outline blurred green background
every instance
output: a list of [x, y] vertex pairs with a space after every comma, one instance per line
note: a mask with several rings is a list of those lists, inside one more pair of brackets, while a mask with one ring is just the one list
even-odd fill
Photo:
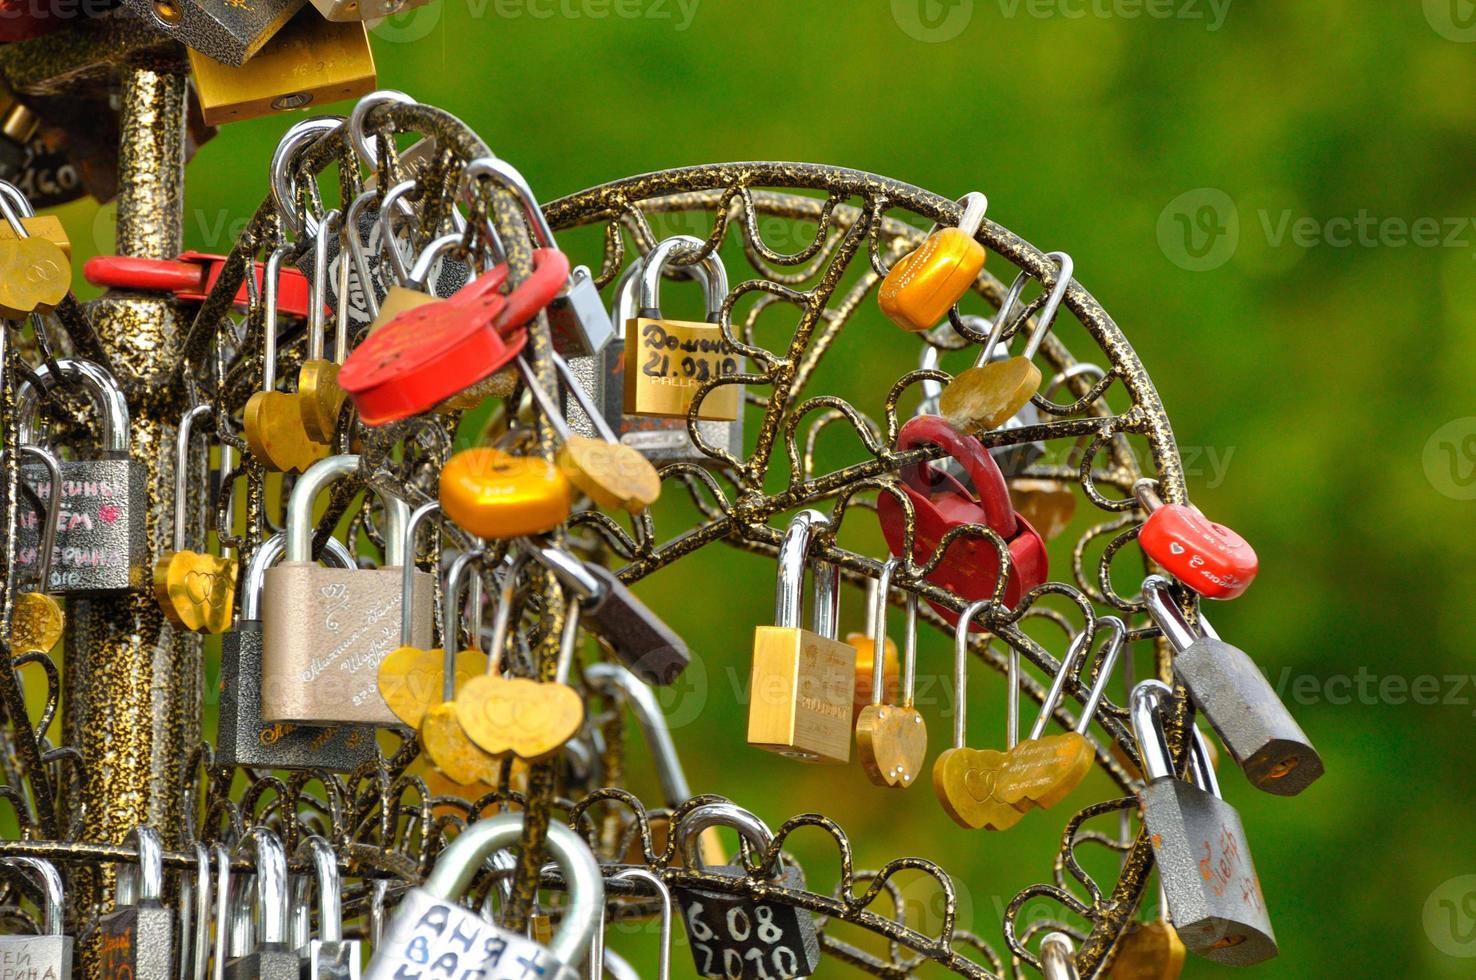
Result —
[[[908, 0], [835, 3], [695, 0], [443, 0], [374, 30], [381, 83], [453, 111], [526, 174], [545, 201], [617, 177], [685, 164], [758, 158], [828, 162], [889, 175], [953, 197], [977, 188], [990, 195], [990, 216], [1037, 245], [1072, 253], [1078, 278], [1120, 323], [1152, 375], [1181, 442], [1195, 502], [1251, 539], [1263, 559], [1260, 580], [1241, 601], [1212, 610], [1220, 633], [1258, 657], [1324, 755], [1328, 775], [1299, 799], [1260, 795], [1227, 765], [1221, 782], [1244, 818], [1283, 952], [1255, 975], [1460, 977], [1475, 971], [1476, 872], [1469, 829], [1476, 695], [1470, 651], [1476, 422], [1469, 378], [1476, 351], [1467, 305], [1476, 297], [1474, 40], [1469, 0], [1287, 4], [1193, 0]], [[819, 771], [746, 747], [743, 723], [751, 628], [771, 616], [772, 563], [717, 546], [637, 589], [690, 638], [701, 663], [668, 699], [694, 790], [728, 794], [775, 825], [792, 814], [819, 809], [842, 823], [866, 869], [907, 854], [935, 859], [956, 877], [962, 920], [999, 948], [1002, 909], [1024, 885], [1048, 879], [1067, 813], [1110, 792], [1100, 775], [1051, 813], [1032, 815], [1006, 836], [964, 832], [945, 818], [924, 779], [905, 793], [872, 789], [857, 767]], [[186, 247], [222, 252], [265, 193], [269, 156], [288, 120], [272, 117], [227, 127], [188, 170]], [[914, 365], [915, 349], [867, 308], [825, 374], [874, 392]], [[996, 745], [1003, 688], [996, 676], [973, 672], [971, 744]], [[834, 887], [839, 862], [816, 831], [794, 838], [816, 891]], [[107, 250], [110, 209], [77, 204], [63, 210], [75, 241]], [[935, 751], [947, 743], [951, 706], [938, 684], [923, 702]], [[924, 685], [948, 676], [948, 641], [930, 635], [920, 651]], [[617, 933], [611, 942], [649, 970], [655, 933]], [[931, 884], [902, 879], [924, 925], [937, 927]], [[1187, 977], [1230, 976], [1232, 971], [1190, 958]], [[844, 597], [846, 628], [860, 628], [861, 600]], [[642, 774], [636, 788], [656, 804], [655, 783]], [[676, 975], [690, 975], [690, 958], [677, 948]]]

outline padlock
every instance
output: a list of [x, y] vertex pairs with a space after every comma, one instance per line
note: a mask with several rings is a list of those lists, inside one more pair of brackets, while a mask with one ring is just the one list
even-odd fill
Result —
[[407, 892], [365, 972], [365, 980], [390, 980], [437, 976], [486, 980], [579, 980], [578, 965], [586, 955], [605, 895], [600, 867], [583, 839], [559, 822], [549, 823], [546, 845], [567, 886], [567, 902], [562, 911], [562, 922], [546, 947], [498, 926], [457, 903], [488, 856], [522, 841], [523, 815], [503, 814], [472, 822], [439, 856], [424, 884]]
[[[885, 700], [885, 657], [872, 656], [871, 701], [861, 712], [855, 723], [857, 753], [865, 773], [874, 785], [891, 788], [908, 788], [923, 769], [927, 750], [927, 729], [922, 715], [914, 706], [915, 675], [917, 646], [917, 595], [909, 590], [906, 601], [905, 653], [901, 673], [902, 703], [894, 706]], [[886, 641], [885, 618], [891, 579], [900, 562], [894, 557], [885, 562], [879, 575], [873, 617], [875, 621], [872, 650], [883, 650]]]
[[268, 0], [252, 3], [212, 3], [205, 0], [123, 0], [125, 6], [155, 29], [187, 46], [193, 52], [198, 52], [230, 65], [241, 65], [256, 54], [303, 6], [304, 0]]
[[[879, 591], [877, 579], [868, 577], [866, 581], [866, 605], [867, 615], [864, 631], [849, 632], [845, 641], [857, 650], [857, 669], [852, 721], [853, 727], [862, 710], [873, 702], [873, 677], [878, 651], [882, 657], [884, 676], [884, 697], [889, 702], [897, 697], [900, 677], [900, 657], [895, 643], [885, 633], [885, 623], [881, 624], [881, 634], [878, 633], [878, 599]], [[882, 647], [876, 647], [876, 638], [879, 634], [882, 638]]]
[[[644, 867], [632, 867], [617, 871], [609, 876], [609, 881], [622, 883], [637, 882], [647, 887], [658, 900], [660, 907], [659, 931], [658, 935], [660, 944], [657, 974], [658, 980], [669, 980], [673, 896], [665, 883], [660, 877]], [[603, 948], [604, 919], [602, 906], [600, 924], [596, 931], [596, 942], [592, 943], [589, 960], [590, 980], [600, 980], [607, 974], [614, 980], [620, 980], [622, 966], [629, 971], [626, 975], [634, 980], [639, 980], [638, 975], [625, 964], [617, 965], [619, 958], [611, 951]]]
[[[625, 324], [624, 410], [626, 414], [686, 419], [703, 385], [741, 373], [741, 360], [722, 335], [721, 314], [729, 292], [726, 270], [714, 251], [702, 261], [708, 275], [706, 292], [707, 318], [705, 322], [664, 319], [659, 306], [659, 291], [663, 267], [673, 261], [679, 250], [688, 247], [680, 238], [668, 238], [654, 247], [644, 260], [638, 281], [638, 306], [636, 317]], [[741, 414], [745, 388], [737, 384], [721, 384], [707, 390], [698, 406], [696, 419], [734, 422]]]
[[1226, 965], [1250, 966], [1277, 955], [1276, 943], [1239, 814], [1220, 798], [1217, 784], [1197, 730], [1191, 748], [1191, 770], [1198, 785], [1176, 778], [1161, 719], [1173, 693], [1164, 683], [1150, 679], [1135, 686], [1129, 701], [1132, 722], [1147, 779], [1139, 795], [1140, 806], [1166, 894], [1168, 913], [1186, 949], [1198, 955]]
[[[976, 439], [962, 433], [939, 416], [918, 416], [904, 423], [897, 436], [897, 453], [932, 445], [942, 447], [963, 468], [973, 485], [972, 494], [963, 484], [924, 461], [902, 469], [898, 486], [912, 503], [915, 519], [912, 559], [920, 565], [931, 560], [943, 537], [952, 529], [969, 524], [987, 525], [1007, 543], [1009, 564], [1002, 600], [1005, 607], [1013, 607], [1025, 593], [1047, 581], [1049, 559], [1039, 534], [1013, 510], [1005, 482], [997, 464]], [[1000, 570], [1000, 553], [993, 541], [977, 534], [957, 535], [926, 580], [970, 601], [994, 597]], [[900, 556], [905, 543], [906, 514], [901, 504], [892, 493], [881, 493], [877, 503], [877, 515], [891, 554]], [[929, 603], [951, 625], [957, 622], [957, 614], [938, 603]]]
[[1041, 942], [1040, 957], [1043, 975], [1043, 980], [1079, 980], [1079, 975], [1075, 965], [1073, 946], [1069, 937], [1060, 932], [1053, 932], [1046, 935]]
[[[34, 367], [34, 374], [46, 387], [61, 381], [82, 386], [102, 420], [102, 453], [98, 458], [66, 460], [61, 463], [61, 518], [47, 592], [68, 595], [124, 591], [146, 587], [151, 572], [146, 562], [147, 547], [146, 470], [143, 463], [130, 457], [130, 422], [128, 404], [112, 374], [100, 365], [77, 359], [61, 358]], [[35, 419], [39, 394], [28, 377], [16, 387], [15, 402], [22, 444], [36, 444]], [[37, 527], [22, 525], [16, 567], [27, 570], [37, 558]], [[41, 464], [22, 465], [22, 477], [44, 501], [54, 489]], [[60, 377], [52, 377], [53, 366]]]
[[375, 89], [376, 73], [366, 27], [362, 22], [328, 22], [314, 10], [300, 10], [247, 63], [231, 65], [192, 48], [189, 52], [193, 81], [205, 123], [212, 126], [358, 97]]
[[1134, 484], [1135, 495], [1148, 514], [1139, 533], [1139, 543], [1145, 554], [1182, 584], [1207, 598], [1225, 600], [1237, 597], [1246, 591], [1258, 573], [1258, 558], [1252, 546], [1230, 528], [1208, 520], [1196, 507], [1177, 505], [1165, 505], [1156, 493], [1156, 480], [1142, 479]]
[[[269, 830], [259, 826], [250, 828], [229, 854], [232, 861], [248, 856], [255, 859], [255, 873], [235, 874], [231, 879], [226, 899], [230, 922], [230, 940], [222, 980], [300, 980], [299, 956], [289, 945], [289, 898], [286, 854], [281, 841]], [[253, 911], [260, 920], [259, 926], [254, 923]], [[246, 892], [252, 884], [249, 900]]]
[[[95, 256], [84, 263], [83, 276], [90, 285], [113, 289], [168, 292], [176, 299], [190, 303], [202, 303], [212, 290], [224, 269], [227, 256], [187, 250], [172, 260], [112, 255]], [[294, 268], [278, 271], [276, 307], [281, 314], [302, 319], [308, 315], [308, 279]], [[232, 301], [233, 308], [240, 313], [249, 311], [253, 295], [264, 288], [264, 263], [254, 260], [252, 267], [255, 285], [243, 279]]]
[[[198, 405], [186, 411], [177, 430], [175, 459], [173, 549], [160, 555], [153, 568], [153, 584], [155, 597], [166, 617], [180, 629], [219, 634], [229, 627], [232, 616], [238, 569], [236, 560], [186, 548], [191, 480], [189, 453], [195, 419], [210, 418], [214, 410], [208, 405]], [[206, 533], [202, 527], [201, 544], [204, 549]]]
[[475, 447], [455, 454], [446, 461], [439, 478], [439, 500], [446, 515], [476, 537], [495, 540], [544, 533], [564, 523], [571, 513], [573, 501], [572, 485], [561, 469], [539, 456], [516, 456], [493, 447]]
[[34, 313], [48, 313], [70, 294], [72, 274], [69, 256], [57, 242], [41, 235], [33, 235], [26, 227], [24, 219], [30, 207], [18, 208], [11, 198], [12, 186], [6, 185], [6, 193], [0, 196], [0, 212], [10, 233], [0, 238], [0, 316], [9, 319], [20, 319]]
[[72, 971], [73, 939], [63, 933], [64, 896], [62, 878], [51, 862], [30, 856], [15, 856], [0, 859], [0, 862], [32, 877], [40, 887], [43, 897], [41, 935], [0, 935], [0, 961], [17, 979], [34, 977], [43, 980], [70, 980]]
[[960, 200], [964, 210], [957, 227], [934, 228], [921, 246], [896, 261], [882, 282], [878, 295], [881, 311], [902, 329], [912, 332], [929, 330], [946, 316], [948, 312], [965, 294], [977, 278], [985, 263], [986, 250], [975, 240], [987, 211], [987, 198], [982, 193], [972, 192]]
[[[337, 855], [327, 840], [315, 834], [306, 836], [298, 846], [295, 857], [300, 861], [309, 861], [313, 871], [296, 877], [293, 891], [291, 944], [300, 959], [300, 980], [358, 980], [361, 974], [362, 942], [343, 938], [341, 884]], [[316, 937], [312, 937], [310, 896], [315, 892], [318, 904], [318, 928]]]
[[1263, 791], [1284, 796], [1297, 795], [1323, 774], [1324, 766], [1319, 754], [1278, 696], [1263, 672], [1247, 653], [1219, 639], [1201, 614], [1202, 635], [1191, 628], [1179, 607], [1168, 579], [1151, 575], [1144, 581], [1143, 594], [1150, 614], [1175, 651], [1173, 670], [1252, 784]]
[[[1009, 444], [990, 447], [989, 452], [1006, 477], [1016, 477], [1045, 453], [1045, 447], [1040, 441]], [[920, 382], [924, 395], [915, 415], [940, 415], [939, 403], [944, 390], [943, 382], [927, 379]], [[1033, 402], [1028, 402], [996, 428], [1005, 431], [1040, 424], [1040, 415]], [[938, 370], [940, 366], [940, 349], [929, 343], [924, 343], [919, 368], [925, 370]], [[960, 319], [977, 334], [988, 336], [993, 328], [987, 318], [975, 315], [963, 315]], [[963, 475], [961, 469], [951, 459], [937, 461], [952, 477], [959, 478]], [[1007, 346], [996, 346], [990, 356], [990, 362], [1006, 360], [1010, 357]]]
[[130, 832], [123, 844], [136, 847], [138, 864], [121, 863], [117, 873], [114, 911], [100, 919], [99, 974], [108, 980], [173, 980], [174, 911], [163, 904], [164, 873], [162, 860], [163, 846], [161, 837], [155, 829], [145, 825]]
[[1167, 901], [1160, 877], [1158, 888], [1158, 916], [1151, 922], [1135, 922], [1129, 925], [1119, 939], [1108, 976], [1109, 980], [1178, 980], [1182, 973], [1187, 951], [1173, 926], [1166, 918]]
[[312, 0], [314, 6], [325, 19], [332, 21], [376, 21], [426, 5], [435, 0]]
[[[581, 265], [572, 268], [566, 284], [548, 306], [549, 325], [555, 351], [567, 357], [596, 356], [614, 338], [615, 328], [606, 310], [589, 268]], [[468, 162], [463, 171], [463, 178], [469, 192], [474, 181], [483, 177], [490, 178], [518, 197], [522, 204], [537, 248], [557, 248], [554, 235], [528, 183], [519, 171], [504, 160], [494, 157], [483, 157]]]
[[263, 620], [262, 721], [327, 726], [336, 724], [399, 725], [377, 688], [378, 663], [397, 646], [403, 614], [412, 617], [414, 645], [426, 648], [431, 643], [433, 581], [428, 573], [416, 571], [417, 586], [409, 596], [403, 592], [404, 530], [410, 511], [402, 499], [379, 493], [384, 509], [384, 562], [378, 569], [351, 571], [323, 568], [312, 561], [314, 503], [322, 488], [357, 471], [360, 457], [351, 453], [328, 458], [310, 467], [294, 485], [287, 506], [284, 562], [267, 570]]
[[205, 980], [206, 966], [209, 956], [211, 910], [213, 902], [210, 849], [196, 840], [192, 845], [196, 859], [195, 874], [182, 876], [178, 895], [179, 965], [178, 980]]
[[[263, 722], [261, 708], [264, 635], [261, 613], [266, 572], [285, 552], [285, 535], [280, 532], [259, 545], [242, 573], [241, 597], [235, 629], [222, 634], [219, 723], [215, 753], [216, 765], [289, 770], [323, 769], [350, 773], [378, 756], [373, 727], [349, 725], [327, 727]], [[328, 538], [323, 557], [347, 572], [356, 569], [351, 553], [341, 541]]]
[[[772, 977], [794, 978], [811, 976], [818, 967], [820, 952], [816, 925], [810, 912], [785, 902], [756, 899], [743, 894], [691, 886], [676, 886], [671, 890], [683, 917], [698, 976], [731, 980], [761, 980]], [[711, 803], [697, 807], [683, 817], [677, 827], [677, 845], [688, 867], [727, 878], [747, 879], [750, 875], [741, 863], [705, 867], [695, 848], [701, 833], [711, 827], [725, 826], [735, 829], [761, 860], [774, 839], [766, 825], [755, 815], [730, 803]], [[771, 881], [774, 887], [802, 893], [806, 888], [802, 868], [776, 855]]]
[[[61, 494], [51, 494], [44, 504], [30, 491], [29, 485], [22, 483], [20, 487], [27, 498], [32, 498], [41, 514], [42, 526], [39, 542], [31, 563], [37, 570], [36, 587], [29, 591], [18, 591], [14, 600], [10, 633], [10, 646], [13, 653], [26, 653], [34, 650], [49, 653], [61, 639], [65, 628], [65, 614], [56, 599], [47, 592], [61, 511]], [[37, 459], [45, 468], [50, 486], [62, 485], [60, 463], [54, 454], [40, 446], [20, 446], [20, 457]]]
[[556, 573], [564, 587], [580, 600], [585, 627], [602, 639], [644, 683], [670, 686], [690, 664], [690, 651], [682, 638], [632, 593], [616, 575], [604, 566], [584, 561], [562, 549], [529, 543], [525, 547], [538, 561]]
[[[338, 237], [342, 227], [342, 217], [339, 211], [331, 210], [321, 219], [312, 251], [314, 274], [309, 296], [307, 326], [308, 335], [307, 356], [300, 369], [297, 388], [298, 404], [305, 432], [316, 442], [331, 444], [346, 395], [337, 381], [338, 368], [346, 356], [348, 343], [346, 316], [334, 316], [334, 355], [331, 361], [325, 356], [326, 326], [324, 296], [329, 275], [327, 242]], [[347, 274], [347, 263], [340, 265], [341, 278]]]
[[1073, 264], [1069, 255], [1052, 251], [1046, 255], [1058, 265], [1056, 281], [1036, 320], [1036, 326], [1020, 355], [999, 357], [1001, 336], [1013, 324], [1015, 311], [1028, 276], [1022, 271], [1011, 286], [994, 320], [988, 337], [974, 366], [960, 373], [946, 387], [939, 400], [939, 412], [961, 431], [974, 434], [1001, 427], [1027, 407], [1040, 388], [1042, 376], [1033, 361], [1057, 313], [1072, 278]]
[[[397, 221], [416, 216], [409, 198], [421, 190], [416, 179], [405, 179], [385, 191], [382, 200], [365, 202], [377, 204], [371, 225], [365, 225], [368, 215], [359, 220], [360, 238], [348, 240], [358, 277], [368, 279], [374, 286], [370, 332], [386, 324], [399, 314], [438, 297], [450, 297], [474, 278], [473, 268], [462, 258], [448, 253], [447, 241], [464, 246], [468, 240], [465, 222], [458, 211], [452, 210], [452, 226], [447, 234], [432, 238], [416, 256], [406, 257], [412, 233], [397, 228]], [[354, 119], [362, 120], [361, 109], [382, 92], [359, 101], [351, 117], [350, 140], [363, 139], [352, 125]], [[500, 251], [488, 256], [491, 265], [505, 263], [505, 256]]]
[[[835, 638], [839, 599], [838, 576], [834, 565], [808, 558], [813, 533], [830, 528], [830, 521], [817, 510], [801, 510], [789, 523], [779, 550], [776, 590], [776, 625], [755, 627], [747, 739], [750, 745], [806, 762], [843, 764], [849, 761], [851, 742], [851, 709], [855, 680], [856, 650]], [[800, 628], [803, 583], [806, 566], [812, 565], [815, 591], [811, 630]]]

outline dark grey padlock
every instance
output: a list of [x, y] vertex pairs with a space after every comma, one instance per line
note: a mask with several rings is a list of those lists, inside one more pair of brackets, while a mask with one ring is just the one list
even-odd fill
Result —
[[196, 51], [228, 65], [240, 66], [259, 50], [304, 4], [305, 0], [254, 0], [250, 3], [230, 0], [123, 0], [124, 5], [153, 28]]
[[[146, 469], [141, 462], [130, 458], [130, 417], [127, 403], [113, 375], [100, 365], [79, 359], [63, 358], [52, 361], [61, 377], [53, 379], [50, 365], [41, 364], [33, 370], [43, 384], [66, 382], [80, 385], [89, 395], [101, 420], [102, 452], [98, 458], [64, 460], [61, 464], [61, 514], [46, 592], [53, 594], [91, 594], [139, 589], [151, 584], [151, 570], [146, 563], [147, 545]], [[22, 444], [41, 444], [35, 426], [39, 393], [28, 377], [16, 387], [15, 405]], [[37, 542], [40, 521], [22, 514], [16, 567], [30, 571], [39, 557]], [[53, 488], [45, 465], [39, 463], [22, 465], [21, 476], [42, 501], [48, 501]]]
[[123, 844], [136, 847], [138, 864], [120, 863], [117, 873], [114, 911], [99, 920], [100, 941], [99, 975], [110, 980], [171, 980], [173, 967], [174, 911], [163, 904], [164, 871], [162, 838], [151, 826], [140, 826], [129, 833]]
[[[289, 770], [322, 769], [349, 773], [375, 758], [377, 751], [373, 727], [349, 725], [322, 727], [262, 722], [260, 700], [263, 652], [262, 595], [266, 572], [286, 551], [283, 532], [263, 542], [244, 567], [236, 627], [222, 635], [219, 723], [215, 760], [218, 766], [239, 766]], [[346, 546], [336, 538], [328, 538], [324, 558], [343, 569], [356, 567]]]
[[1201, 614], [1205, 634], [1198, 634], [1189, 625], [1174, 598], [1172, 583], [1160, 576], [1149, 576], [1143, 583], [1143, 593], [1150, 615], [1176, 652], [1173, 662], [1175, 676], [1188, 690], [1196, 706], [1205, 715], [1251, 783], [1262, 791], [1285, 796], [1297, 795], [1324, 773], [1321, 757], [1281, 701], [1258, 665], [1243, 651], [1217, 638]]
[[3, 858], [3, 863], [30, 875], [37, 881], [44, 896], [42, 910], [42, 933], [38, 935], [0, 935], [0, 975], [20, 980], [70, 980], [72, 971], [73, 938], [63, 934], [63, 890], [62, 879], [54, 866], [46, 860], [27, 856]]
[[[288, 930], [289, 900], [285, 849], [275, 834], [263, 827], [252, 827], [231, 852], [232, 861], [244, 856], [255, 858], [255, 873], [232, 874], [226, 900], [230, 923], [230, 942], [224, 969], [224, 980], [301, 980], [298, 954], [290, 947]], [[254, 885], [248, 898], [247, 887]], [[259, 927], [253, 919], [260, 918]]]
[[[683, 918], [698, 975], [719, 980], [759, 980], [810, 976], [818, 967], [820, 953], [816, 925], [810, 912], [786, 903], [760, 900], [745, 895], [680, 885], [672, 889]], [[714, 803], [697, 807], [681, 819], [676, 829], [677, 843], [689, 868], [698, 868], [712, 874], [736, 878], [748, 877], [740, 863], [708, 868], [702, 862], [697, 848], [701, 832], [712, 826], [732, 826], [761, 855], [774, 839], [766, 826], [755, 815], [730, 803]], [[798, 865], [785, 866], [779, 857], [775, 886], [802, 892], [805, 888], [804, 874]]]
[[[341, 900], [341, 883], [337, 855], [327, 840], [317, 835], [309, 835], [298, 845], [296, 859], [310, 861], [313, 871], [308, 874], [298, 876], [295, 882], [292, 915], [292, 944], [297, 950], [301, 965], [300, 980], [358, 980], [361, 972], [361, 941], [343, 939]], [[310, 899], [313, 892], [318, 896], [318, 935], [312, 936]]]
[[681, 637], [632, 593], [613, 572], [602, 566], [584, 561], [569, 553], [556, 548], [529, 544], [530, 553], [541, 563], [557, 574], [561, 582], [579, 598], [585, 626], [608, 644], [620, 658], [641, 680], [651, 684], [668, 685], [674, 682], [691, 662], [690, 651]]
[[1199, 956], [1228, 965], [1247, 966], [1272, 958], [1279, 952], [1238, 811], [1219, 798], [1212, 767], [1201, 736], [1196, 728], [1191, 769], [1200, 785], [1176, 779], [1161, 720], [1162, 707], [1173, 700], [1172, 690], [1157, 680], [1138, 683], [1130, 695], [1131, 716], [1147, 782], [1139, 794], [1145, 827], [1149, 832], [1167, 902], [1169, 916], [1186, 948]]

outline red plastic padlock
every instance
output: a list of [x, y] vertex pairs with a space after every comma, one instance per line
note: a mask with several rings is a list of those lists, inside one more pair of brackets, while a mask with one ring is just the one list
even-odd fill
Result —
[[556, 297], [569, 274], [568, 258], [556, 248], [534, 250], [534, 272], [507, 295], [500, 291], [509, 274], [506, 265], [499, 265], [473, 280], [446, 300], [425, 304], [404, 312], [374, 332], [345, 360], [338, 374], [338, 383], [353, 400], [365, 424], [381, 425], [424, 412], [506, 367], [522, 351], [527, 339], [525, 324]]
[[[90, 259], [84, 264], [83, 275], [91, 285], [107, 288], [169, 292], [183, 301], [202, 302], [213, 288], [225, 265], [225, 256], [190, 251], [181, 254], [176, 260], [167, 260], [120, 256], [98, 256]], [[281, 268], [278, 279], [277, 308], [279, 315], [298, 318], [307, 317], [310, 289], [306, 277], [297, 269]], [[244, 311], [249, 308], [248, 284], [243, 280], [233, 300], [236, 309]], [[264, 263], [255, 262], [254, 271], [258, 287], [264, 282]]]
[[1136, 496], [1150, 513], [1139, 533], [1139, 542], [1145, 554], [1181, 583], [1206, 598], [1226, 600], [1239, 596], [1250, 586], [1258, 571], [1258, 558], [1252, 546], [1231, 529], [1209, 520], [1194, 507], [1164, 504], [1154, 491], [1152, 480], [1142, 480], [1136, 487]]
[[[898, 435], [898, 452], [930, 445], [940, 446], [960, 465], [973, 484], [973, 493], [955, 478], [925, 462], [901, 471], [901, 487], [912, 503], [916, 519], [913, 560], [921, 565], [931, 558], [946, 532], [965, 524], [982, 524], [992, 529], [1008, 542], [1010, 569], [1003, 595], [1004, 606], [1012, 608], [1023, 594], [1047, 581], [1048, 557], [1041, 536], [1012, 508], [1006, 483], [996, 462], [978, 440], [961, 432], [940, 416], [922, 415], [905, 422]], [[999, 554], [993, 542], [977, 535], [956, 536], [927, 580], [970, 601], [992, 598], [998, 579]], [[903, 546], [905, 518], [902, 506], [890, 492], [879, 495], [877, 513], [891, 554], [899, 557]], [[930, 602], [946, 621], [956, 626], [957, 613]], [[981, 623], [970, 627], [975, 631], [986, 631]]]

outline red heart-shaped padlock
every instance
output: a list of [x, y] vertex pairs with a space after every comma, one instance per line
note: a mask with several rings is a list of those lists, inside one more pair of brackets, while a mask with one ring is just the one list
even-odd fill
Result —
[[1233, 530], [1209, 520], [1193, 508], [1180, 505], [1162, 504], [1150, 513], [1139, 534], [1139, 542], [1145, 554], [1181, 583], [1207, 598], [1224, 600], [1237, 597], [1247, 589], [1258, 573], [1258, 558], [1252, 546]]
[[[974, 485], [973, 495], [959, 481], [924, 462], [905, 469], [900, 473], [902, 490], [912, 502], [916, 519], [913, 560], [921, 565], [932, 557], [945, 533], [965, 524], [982, 524], [992, 529], [1008, 542], [1010, 568], [1003, 595], [1004, 606], [1012, 607], [1022, 594], [1043, 583], [1048, 575], [1048, 559], [1043, 541], [1033, 527], [1013, 510], [1004, 477], [992, 457], [978, 440], [959, 431], [940, 416], [923, 415], [905, 422], [898, 435], [898, 452], [932, 444], [943, 448], [962, 468]], [[970, 601], [992, 598], [998, 581], [999, 552], [989, 539], [973, 535], [955, 537], [927, 580]], [[894, 495], [885, 492], [879, 496], [877, 511], [884, 537], [893, 556], [901, 555], [906, 514]], [[957, 613], [930, 602], [947, 623], [956, 625]], [[971, 627], [974, 631], [986, 631], [981, 623]]]
[[526, 323], [553, 300], [569, 275], [568, 258], [557, 249], [534, 250], [534, 273], [505, 296], [500, 290], [509, 273], [505, 264], [485, 272], [447, 299], [408, 309], [373, 333], [346, 359], [338, 374], [338, 383], [352, 399], [365, 424], [380, 425], [422, 413], [488, 377], [512, 362], [526, 344]]

